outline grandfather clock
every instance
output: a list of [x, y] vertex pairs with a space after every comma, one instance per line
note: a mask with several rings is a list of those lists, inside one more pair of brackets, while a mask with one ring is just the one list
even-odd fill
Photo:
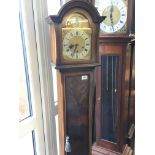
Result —
[[99, 65], [98, 41], [100, 21], [101, 23], [105, 17], [100, 16], [98, 12], [94, 6], [84, 1], [75, 0], [67, 3], [62, 7], [57, 15], [50, 16], [46, 19], [50, 25], [51, 39], [51, 55], [52, 63], [55, 64], [55, 68], [57, 71], [57, 76], [58, 80], [57, 84], [58, 90], [58, 113], [59, 121], [60, 155], [91, 155], [92, 137], [92, 107], [95, 88], [94, 77], [94, 71], [95, 67]]
[[99, 11], [102, 15], [106, 16], [106, 18], [101, 24], [101, 29], [99, 45], [99, 51], [101, 66], [97, 67], [96, 72], [96, 93], [95, 116], [96, 132], [95, 134], [96, 140], [92, 148], [92, 155], [127, 155], [132, 152], [125, 147], [127, 137], [128, 129], [127, 122], [128, 124], [128, 95], [126, 92], [126, 71], [126, 52], [128, 43], [130, 42], [132, 38], [129, 34], [130, 34], [130, 28], [131, 0], [103, 0], [98, 2], [96, 5]]

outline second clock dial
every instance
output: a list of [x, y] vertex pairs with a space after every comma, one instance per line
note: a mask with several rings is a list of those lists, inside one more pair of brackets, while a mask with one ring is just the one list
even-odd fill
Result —
[[102, 32], [107, 33], [126, 33], [127, 25], [127, 1], [125, 0], [105, 0], [99, 3], [101, 4], [98, 7], [99, 12], [104, 16], [106, 16], [106, 18], [101, 24], [101, 28]]

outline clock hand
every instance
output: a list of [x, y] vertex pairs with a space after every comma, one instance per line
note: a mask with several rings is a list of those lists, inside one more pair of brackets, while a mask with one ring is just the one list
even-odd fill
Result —
[[75, 46], [74, 53], [75, 53], [78, 46], [78, 44], [75, 44]]
[[114, 29], [113, 24], [114, 26], [113, 19], [113, 15], [114, 7], [112, 2], [111, 2], [110, 15], [111, 25], [114, 32]]
[[70, 44], [69, 47], [71, 49], [75, 46], [72, 44]]
[[72, 54], [72, 58], [76, 52], [76, 50], [78, 46], [78, 44], [75, 44], [74, 47], [75, 47], [73, 53]]

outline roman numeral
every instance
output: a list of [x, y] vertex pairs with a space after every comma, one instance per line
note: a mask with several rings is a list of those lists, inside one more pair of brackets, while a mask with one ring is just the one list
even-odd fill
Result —
[[72, 32], [70, 35], [73, 36]]

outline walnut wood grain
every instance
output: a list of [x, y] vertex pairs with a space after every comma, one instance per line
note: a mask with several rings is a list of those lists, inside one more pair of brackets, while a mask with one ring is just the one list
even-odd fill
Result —
[[[71, 75], [65, 77], [65, 83], [66, 87], [65, 91], [66, 101], [66, 134], [70, 137], [70, 141], [72, 150], [70, 154], [71, 155], [84, 155], [89, 154], [89, 108], [89, 79], [90, 79], [88, 74], [83, 74], [85, 75], [75, 75], [71, 76]], [[89, 78], [86, 80], [81, 80], [82, 76], [86, 76]]]
[[[59, 127], [60, 143], [60, 148], [62, 155], [64, 155], [65, 137], [68, 136], [70, 137], [71, 146], [72, 150], [71, 155], [81, 154], [82, 155], [90, 155], [91, 153], [92, 139], [92, 106], [93, 102], [95, 85], [94, 80], [94, 67], [89, 67], [91, 68], [84, 68], [79, 70], [79, 68], [73, 68], [60, 70], [59, 74], [59, 82], [58, 80], [59, 88], [59, 100], [58, 104], [59, 110], [59, 121], [60, 129]], [[82, 81], [82, 76], [87, 76], [87, 79], [83, 80]]]

